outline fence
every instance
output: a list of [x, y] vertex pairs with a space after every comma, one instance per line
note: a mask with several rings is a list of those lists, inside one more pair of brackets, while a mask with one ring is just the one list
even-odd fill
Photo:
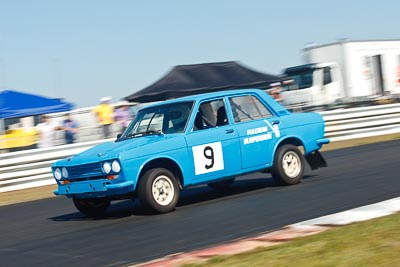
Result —
[[400, 133], [400, 104], [390, 104], [388, 105], [382, 105], [349, 109], [320, 112], [324, 118], [326, 125], [325, 132], [325, 136], [331, 139], [332, 142], [344, 140], [381, 135], [396, 133]]
[[[46, 149], [35, 149], [10, 153], [0, 154], [0, 193], [15, 190], [53, 184], [55, 183], [51, 173], [50, 166], [55, 161], [75, 154], [85, 150], [93, 146], [114, 139], [106, 140], [100, 140], [99, 136], [99, 131], [92, 127], [84, 130], [87, 134], [81, 134], [81, 140], [89, 139], [98, 141], [91, 141], [68, 145], [61, 145]], [[377, 106], [347, 109], [321, 112], [326, 124], [325, 132], [327, 138], [330, 138], [332, 142], [357, 138], [396, 133], [400, 133], [400, 104], [390, 104]]]

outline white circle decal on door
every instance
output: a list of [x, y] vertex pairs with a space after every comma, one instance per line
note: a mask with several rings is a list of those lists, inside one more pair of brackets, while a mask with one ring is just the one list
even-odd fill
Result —
[[216, 171], [224, 169], [224, 165], [222, 147], [221, 142], [211, 143], [202, 145], [194, 146], [192, 148], [194, 160], [195, 174], [197, 175]]

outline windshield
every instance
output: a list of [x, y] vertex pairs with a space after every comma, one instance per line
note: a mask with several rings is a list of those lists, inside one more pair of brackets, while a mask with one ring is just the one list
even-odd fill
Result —
[[284, 83], [284, 87], [283, 90], [288, 91], [292, 90], [303, 89], [311, 87], [313, 84], [313, 74], [314, 70], [313, 69], [309, 69], [307, 70], [303, 70], [295, 72], [290, 72], [285, 74], [288, 75], [292, 81], [292, 83], [285, 85]]
[[190, 115], [193, 104], [192, 100], [191, 102], [186, 102], [176, 103], [148, 108], [143, 109], [138, 112], [135, 118], [119, 139], [126, 139], [128, 138], [154, 134], [166, 134], [184, 132]]

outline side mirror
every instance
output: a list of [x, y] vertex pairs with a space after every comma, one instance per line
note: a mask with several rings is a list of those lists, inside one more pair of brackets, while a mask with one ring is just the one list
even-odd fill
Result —
[[117, 140], [120, 139], [120, 138], [122, 135], [123, 134], [118, 134], [117, 136]]

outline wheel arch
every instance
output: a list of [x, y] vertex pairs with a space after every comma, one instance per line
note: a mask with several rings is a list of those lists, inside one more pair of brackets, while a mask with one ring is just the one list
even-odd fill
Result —
[[304, 145], [303, 141], [299, 138], [294, 136], [289, 136], [279, 141], [276, 145], [274, 149], [274, 155], [279, 148], [284, 145], [289, 144], [293, 145], [297, 147], [302, 147], [300, 148], [304, 149]]
[[[162, 168], [166, 169], [170, 171], [177, 177], [177, 181], [179, 185], [179, 188], [182, 189], [184, 183], [183, 180], [183, 173], [181, 168], [177, 162], [170, 158], [164, 157], [160, 157], [162, 158], [156, 158], [149, 161], [145, 164], [144, 164], [139, 173], [137, 181], [137, 184], [139, 184], [139, 181], [148, 170], [155, 168]], [[136, 189], [137, 191], [137, 186]]]

